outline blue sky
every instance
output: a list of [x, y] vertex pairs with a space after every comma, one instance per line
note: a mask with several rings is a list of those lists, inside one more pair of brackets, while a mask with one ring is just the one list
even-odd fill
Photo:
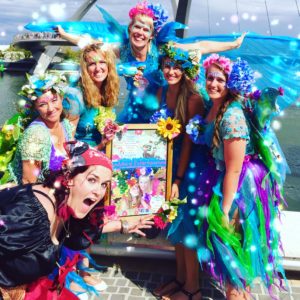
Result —
[[[300, 0], [211, 0], [192, 0], [188, 35], [201, 35], [220, 34], [244, 31], [250, 31], [260, 33], [266, 35], [285, 35], [300, 38], [300, 14], [298, 7], [300, 8]], [[1, 0], [0, 21], [0, 44], [9, 44], [15, 34], [23, 32], [23, 26], [30, 22], [41, 18], [50, 21], [67, 20], [85, 0], [67, 0], [58, 2], [54, 0], [28, 0], [24, 1], [10, 0]], [[115, 17], [120, 23], [127, 24], [129, 20], [128, 11], [136, 1], [130, 0], [98, 0], [97, 4], [103, 7]], [[83, 20], [94, 21], [101, 21], [101, 17], [97, 9], [93, 7]], [[171, 0], [159, 0], [152, 3], [161, 3], [169, 12], [170, 20], [174, 20], [171, 2]]]

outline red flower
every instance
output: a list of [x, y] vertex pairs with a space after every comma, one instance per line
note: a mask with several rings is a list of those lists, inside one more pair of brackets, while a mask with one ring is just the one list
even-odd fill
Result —
[[279, 95], [283, 96], [284, 94], [284, 89], [281, 87], [278, 88], [279, 94]]
[[160, 216], [156, 215], [153, 219], [154, 223], [155, 226], [160, 229], [164, 229], [165, 228], [167, 224], [164, 222]]

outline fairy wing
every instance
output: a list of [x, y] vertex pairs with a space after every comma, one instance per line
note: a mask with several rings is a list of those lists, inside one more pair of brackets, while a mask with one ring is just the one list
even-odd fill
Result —
[[[256, 88], [261, 89], [267, 87], [277, 87], [281, 86], [285, 92], [284, 96], [278, 99], [278, 104], [281, 110], [284, 109], [296, 101], [300, 95], [300, 39], [282, 36], [265, 36], [253, 33], [248, 33], [246, 36], [242, 45], [239, 49], [232, 50], [221, 53], [233, 59], [233, 60], [239, 57], [248, 61], [250, 65], [255, 72], [256, 78]], [[203, 40], [220, 41], [220, 42], [231, 41], [237, 36], [231, 35], [218, 35], [214, 36], [202, 36], [185, 38], [181, 40], [181, 43], [191, 43]], [[202, 71], [202, 76], [204, 76], [205, 71]]]
[[104, 9], [101, 7], [97, 5], [96, 6], [102, 15], [105, 21], [108, 28], [108, 31], [113, 35], [115, 35], [123, 39], [127, 37], [127, 30], [128, 26], [125, 25], [121, 25], [115, 18]]
[[183, 24], [178, 22], [169, 22], [162, 26], [162, 27], [159, 31], [156, 37], [156, 40], [158, 44], [166, 43], [170, 41], [177, 42], [177, 41], [181, 41], [181, 38], [178, 38], [176, 35], [176, 30], [181, 29], [185, 29], [186, 27], [187, 26]]
[[98, 22], [84, 22], [80, 21], [64, 22], [49, 22], [34, 24], [36, 23], [30, 23], [25, 25], [25, 29], [36, 32], [51, 32], [55, 33], [54, 28], [60, 26], [68, 33], [78, 35], [88, 34], [94, 39], [102, 39], [104, 42], [111, 43], [119, 42], [123, 40], [127, 33], [127, 26], [119, 24], [107, 11], [97, 5], [98, 9], [101, 13], [106, 23]]

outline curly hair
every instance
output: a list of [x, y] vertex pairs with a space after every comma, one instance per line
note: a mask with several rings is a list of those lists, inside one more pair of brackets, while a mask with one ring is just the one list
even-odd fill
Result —
[[[213, 138], [213, 143], [212, 148], [218, 148], [220, 144], [220, 124], [224, 114], [227, 110], [228, 106], [233, 102], [238, 100], [241, 96], [241, 95], [235, 92], [233, 92], [228, 89], [228, 92], [217, 114], [215, 121], [214, 131]], [[222, 65], [217, 63], [213, 63], [212, 66], [214, 66], [220, 70], [224, 75], [226, 79], [226, 84], [228, 80], [228, 75], [224, 70], [223, 66]], [[205, 75], [207, 78], [207, 75], [209, 68], [208, 68]]]
[[[82, 74], [81, 77], [81, 82], [83, 89], [85, 98], [88, 106], [93, 107], [103, 106], [108, 107], [112, 107], [117, 105], [119, 92], [120, 83], [116, 68], [115, 55], [112, 49], [103, 49], [99, 43], [95, 43], [87, 46], [82, 50], [80, 58], [80, 65]], [[92, 52], [92, 51], [97, 53], [102, 56], [105, 60], [108, 68], [108, 75], [101, 86], [101, 89], [98, 88], [91, 78], [88, 72], [87, 57], [88, 53]]]

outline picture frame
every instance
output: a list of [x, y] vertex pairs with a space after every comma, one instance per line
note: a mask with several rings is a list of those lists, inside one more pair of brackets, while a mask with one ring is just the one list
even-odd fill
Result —
[[155, 213], [170, 197], [171, 190], [172, 170], [172, 141], [168, 140], [157, 133], [157, 124], [128, 124], [126, 131], [121, 134], [116, 136], [106, 147], [106, 153], [112, 160], [113, 170], [112, 182], [105, 205], [115, 205], [117, 215], [121, 217], [131, 217]]

